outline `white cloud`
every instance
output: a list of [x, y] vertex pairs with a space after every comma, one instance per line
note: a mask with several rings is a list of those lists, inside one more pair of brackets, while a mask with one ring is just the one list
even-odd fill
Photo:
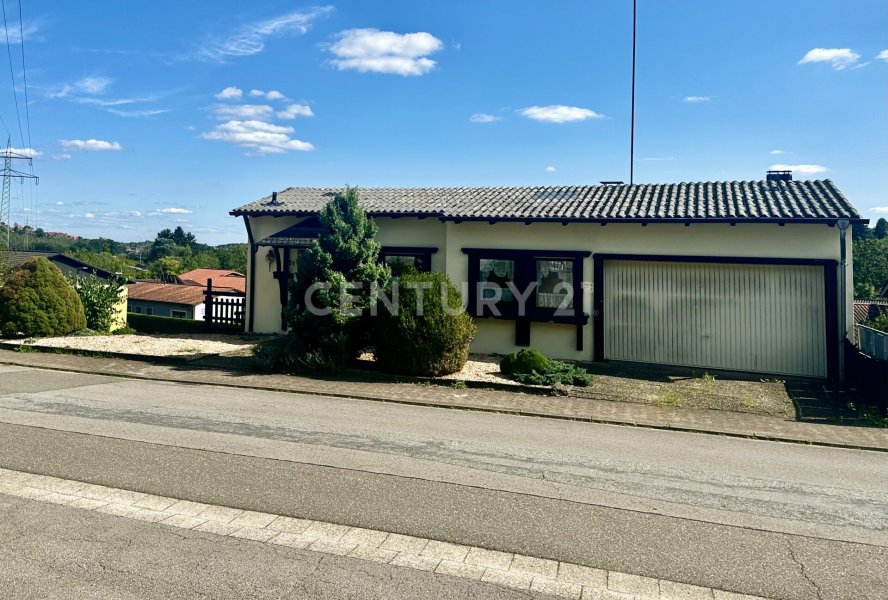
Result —
[[95, 215], [93, 213], [87, 212], [85, 213], [84, 214], [84, 218], [89, 219], [94, 219], [95, 217]]
[[[25, 41], [33, 37], [42, 27], [42, 21], [33, 20], [26, 23], [25, 22], [20, 26], [19, 21], [10, 21], [6, 29], [8, 37], [8, 42], [13, 45], [20, 44], [23, 40], [22, 33]], [[6, 38], [2, 39], [5, 43]]]
[[257, 89], [253, 89], [248, 93], [252, 97], [263, 97], [269, 100], [285, 100], [286, 96], [280, 92], [276, 90], [271, 90], [267, 92]]
[[221, 100], [238, 99], [243, 96], [243, 90], [234, 86], [230, 86], [225, 88], [220, 92], [215, 95], [216, 98]]
[[315, 149], [311, 143], [291, 138], [294, 129], [292, 127], [276, 125], [262, 121], [254, 120], [243, 121], [237, 120], [232, 120], [224, 123], [217, 125], [213, 131], [202, 134], [203, 139], [228, 142], [251, 150], [258, 154], [279, 153], [290, 151], [309, 151]]
[[552, 173], [556, 171], [556, 169], [555, 167], [550, 165], [545, 168], [545, 171], [548, 173]]
[[[13, 156], [23, 156], [33, 158], [39, 158], [44, 154], [40, 151], [36, 150], [32, 148], [15, 148], [13, 147], [9, 149], [9, 153]], [[7, 154], [7, 148], [0, 148], [0, 157], [5, 157]]]
[[141, 212], [137, 210], [131, 210], [133, 211], [128, 211], [126, 214], [130, 216], [137, 217], [141, 217], [143, 216]]
[[103, 76], [86, 76], [72, 83], [63, 85], [54, 92], [50, 94], [51, 97], [62, 98], [68, 97], [72, 94], [89, 94], [94, 95], [104, 93], [109, 86], [113, 83], [113, 79]]
[[191, 214], [194, 212], [188, 209], [180, 208], [173, 207], [171, 208], [163, 208], [156, 211], [162, 214]]
[[711, 100], [711, 96], [687, 96], [683, 98], [683, 102], [688, 103], [699, 103], [708, 102]]
[[859, 59], [860, 55], [852, 50], [847, 48], [814, 48], [806, 53], [804, 57], [797, 62], [800, 64], [826, 62], [831, 64], [835, 70], [841, 70], [856, 63]]
[[273, 116], [274, 111], [272, 107], [268, 105], [241, 104], [239, 105], [217, 105], [212, 108], [215, 116], [221, 119], [267, 119]]
[[362, 72], [397, 74], [404, 76], [416, 76], [425, 74], [435, 68], [436, 62], [426, 57], [443, 49], [443, 42], [428, 32], [421, 32], [402, 34], [370, 28], [346, 30], [338, 34], [337, 41], [328, 48], [337, 57], [330, 62], [340, 70], [356, 70]]
[[265, 20], [252, 23], [243, 26], [234, 33], [222, 39], [208, 39], [198, 51], [198, 57], [210, 61], [223, 62], [228, 58], [254, 55], [263, 52], [267, 38], [289, 34], [303, 34], [308, 31], [313, 21], [333, 11], [333, 6], [314, 7], [305, 11], [295, 11]]
[[468, 119], [474, 123], [490, 123], [495, 122], [501, 120], [501, 117], [485, 113], [475, 113]]
[[774, 164], [769, 167], [769, 170], [787, 170], [796, 173], [808, 175], [826, 172], [828, 168], [822, 165], [810, 164], [799, 164], [795, 165], [779, 164]]
[[300, 116], [307, 117], [315, 116], [312, 110], [308, 105], [295, 104], [291, 104], [283, 110], [276, 113], [279, 118], [289, 120]]
[[881, 51], [876, 57], [876, 59], [887, 61], [888, 61], [888, 49]]
[[57, 201], [56, 204], [58, 206], [63, 206], [64, 204], [64, 202], [62, 201]]
[[519, 111], [525, 117], [542, 122], [559, 123], [573, 122], [603, 118], [603, 116], [589, 109], [585, 108], [560, 105], [549, 105], [547, 106], [534, 106], [523, 109]]
[[86, 140], [74, 139], [72, 140], [60, 140], [61, 147], [66, 150], [89, 151], [121, 151], [122, 147], [118, 142], [114, 141], [111, 142], [103, 140], [91, 139]]
[[50, 157], [54, 160], [68, 160], [72, 157], [70, 153], [63, 152], [61, 153], [55, 153]]
[[781, 155], [786, 153], [784, 150], [776, 149], [769, 151], [769, 154], [774, 155]]
[[869, 210], [873, 213], [880, 214], [888, 214], [888, 206], [883, 206], [885, 207], [874, 207]]

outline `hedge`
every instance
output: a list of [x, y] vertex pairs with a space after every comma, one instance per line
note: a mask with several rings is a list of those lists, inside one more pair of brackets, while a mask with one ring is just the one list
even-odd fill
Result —
[[[148, 315], [136, 313], [128, 313], [127, 318], [128, 326], [134, 329], [139, 333], [154, 334], [193, 333], [207, 333], [204, 321]], [[232, 328], [232, 332], [241, 330]]]

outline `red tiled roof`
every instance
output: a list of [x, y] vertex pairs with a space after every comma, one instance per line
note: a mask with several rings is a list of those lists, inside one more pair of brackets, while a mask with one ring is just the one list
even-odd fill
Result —
[[171, 284], [143, 281], [128, 285], [128, 299], [133, 300], [139, 300], [196, 306], [205, 302], [204, 289], [199, 285]]
[[855, 300], [854, 305], [854, 322], [859, 324], [876, 319], [882, 312], [888, 312], [888, 300]]
[[186, 273], [180, 274], [179, 277], [183, 282], [190, 283], [206, 287], [209, 279], [213, 279], [213, 289], [221, 291], [229, 290], [244, 293], [246, 289], [246, 280], [245, 275], [235, 271], [211, 269], [196, 269]]

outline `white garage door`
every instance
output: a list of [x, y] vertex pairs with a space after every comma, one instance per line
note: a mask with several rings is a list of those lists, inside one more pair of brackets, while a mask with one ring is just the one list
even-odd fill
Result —
[[818, 377], [827, 376], [825, 330], [824, 275], [823, 266], [750, 265], [617, 260], [606, 260], [604, 264], [604, 350], [606, 358], [640, 362]]

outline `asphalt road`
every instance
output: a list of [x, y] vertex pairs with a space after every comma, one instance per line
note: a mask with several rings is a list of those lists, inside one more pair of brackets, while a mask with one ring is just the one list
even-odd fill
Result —
[[532, 418], [275, 393], [139, 381], [0, 366], [0, 466], [165, 495], [466, 543], [775, 598], [888, 598], [888, 462], [884, 454]]

